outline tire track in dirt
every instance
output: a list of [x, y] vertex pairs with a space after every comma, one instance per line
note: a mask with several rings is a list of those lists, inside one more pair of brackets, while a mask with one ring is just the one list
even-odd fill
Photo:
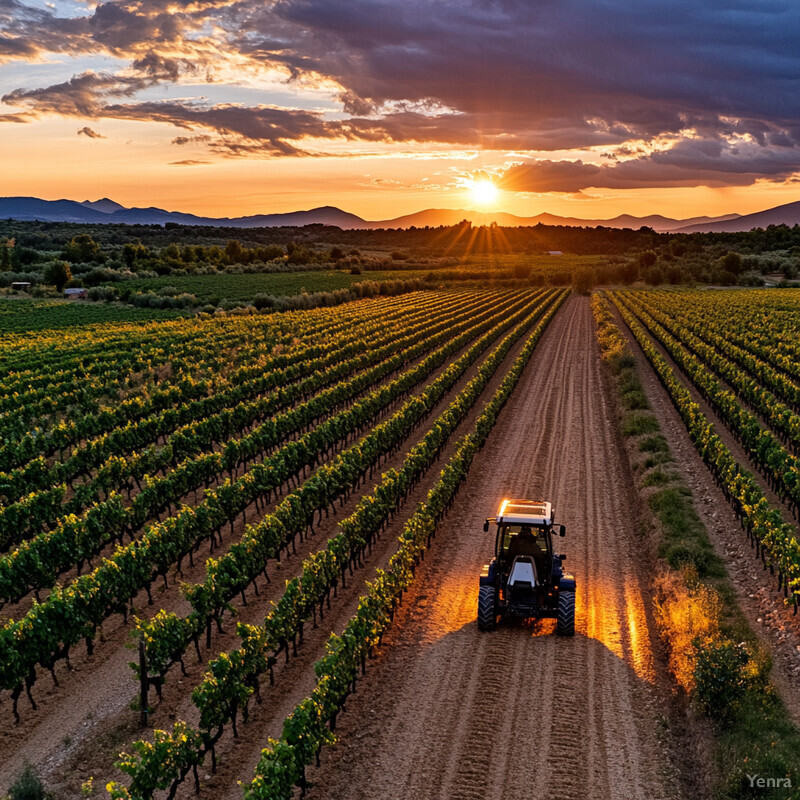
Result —
[[[382, 654], [375, 660], [337, 726], [342, 741], [323, 754], [321, 769], [309, 770], [313, 800], [372, 800], [405, 796], [460, 800], [476, 798], [668, 798], [680, 796], [672, 772], [670, 743], [659, 739], [659, 718], [666, 708], [653, 649], [647, 597], [637, 575], [636, 508], [616, 435], [613, 409], [607, 404], [588, 302], [576, 297], [566, 303], [543, 337], [517, 389], [473, 467], [386, 639]], [[578, 580], [577, 633], [573, 639], [555, 638], [552, 619], [532, 624], [504, 623], [493, 633], [481, 634], [474, 623], [479, 569], [490, 557], [494, 536], [482, 533], [482, 522], [504, 496], [527, 496], [552, 499], [558, 521], [567, 524], [567, 565]]]

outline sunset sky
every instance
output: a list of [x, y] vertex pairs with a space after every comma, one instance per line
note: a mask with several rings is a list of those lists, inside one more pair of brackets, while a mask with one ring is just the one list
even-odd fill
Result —
[[[763, 0], [757, 2], [528, 0], [118, 0], [99, 4], [70, 0], [0, 0], [0, 132], [4, 169], [2, 194], [85, 200], [107, 196], [127, 206], [150, 206], [217, 216], [280, 212], [333, 204], [368, 219], [384, 219], [426, 208], [481, 208], [529, 216], [543, 212], [590, 218], [657, 213], [675, 217], [751, 212], [800, 199], [800, 2]], [[480, 179], [493, 181], [500, 189], [495, 200], [481, 201], [468, 187]]]

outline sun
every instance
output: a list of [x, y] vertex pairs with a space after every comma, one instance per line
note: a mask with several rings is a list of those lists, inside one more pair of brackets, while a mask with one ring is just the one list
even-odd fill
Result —
[[469, 188], [473, 201], [482, 206], [487, 206], [496, 202], [498, 195], [498, 188], [491, 180], [484, 178], [471, 181]]

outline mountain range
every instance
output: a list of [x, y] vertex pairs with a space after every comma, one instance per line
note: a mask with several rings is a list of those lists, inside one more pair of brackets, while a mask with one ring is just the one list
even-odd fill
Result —
[[52, 201], [31, 197], [0, 197], [0, 219], [85, 223], [164, 224], [170, 222], [185, 225], [246, 228], [257, 227], [302, 226], [312, 224], [320, 224], [348, 229], [369, 229], [450, 226], [468, 218], [474, 225], [488, 225], [492, 223], [506, 227], [545, 225], [580, 227], [640, 228], [645, 225], [658, 232], [734, 232], [782, 224], [792, 226], [800, 223], [800, 201], [745, 215], [731, 214], [715, 217], [697, 217], [685, 219], [673, 219], [659, 215], [639, 217], [627, 214], [608, 219], [585, 219], [558, 216], [547, 213], [529, 217], [522, 217], [504, 212], [478, 212], [459, 209], [429, 209], [388, 220], [370, 221], [332, 206], [326, 206], [298, 212], [253, 215], [233, 218], [213, 218], [155, 208], [127, 208], [107, 198], [80, 202], [65, 199]]

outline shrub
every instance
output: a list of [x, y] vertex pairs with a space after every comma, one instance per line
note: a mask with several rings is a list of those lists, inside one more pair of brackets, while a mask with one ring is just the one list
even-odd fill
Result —
[[638, 258], [640, 269], [646, 269], [653, 266], [656, 262], [658, 257], [656, 252], [651, 249], [640, 253]]
[[640, 485], [642, 488], [659, 486], [663, 486], [676, 480], [677, 476], [676, 472], [666, 472], [659, 466], [655, 466], [642, 480]]
[[117, 291], [112, 287], [100, 286], [96, 286], [88, 289], [88, 299], [92, 301], [111, 301], [117, 298]]
[[56, 260], [47, 265], [44, 270], [44, 281], [48, 284], [54, 285], [60, 293], [72, 277], [70, 266], [66, 261]]
[[8, 795], [9, 800], [48, 800], [52, 797], [45, 789], [43, 784], [31, 765], [26, 763], [22, 771], [11, 786]]
[[647, 268], [644, 273], [644, 278], [647, 284], [652, 285], [660, 285], [664, 283], [665, 279], [664, 273], [660, 267], [654, 265]]
[[635, 412], [629, 415], [622, 425], [622, 434], [627, 437], [630, 436], [635, 436], [648, 433], [654, 433], [659, 431], [659, 426], [655, 417], [650, 413]]
[[679, 685], [691, 696], [696, 684], [695, 641], [708, 641], [718, 635], [721, 604], [718, 594], [706, 585], [697, 582], [697, 574], [693, 569], [687, 568], [681, 572], [666, 572], [657, 577], [655, 582], [659, 599], [655, 606], [657, 623], [669, 649], [669, 666]]
[[693, 676], [695, 685], [694, 697], [701, 709], [710, 716], [721, 718], [727, 716], [737, 705], [748, 686], [749, 679], [748, 668], [750, 658], [749, 653], [744, 643], [735, 643], [729, 640], [709, 638], [694, 646], [696, 651], [694, 672]]
[[273, 307], [275, 303], [275, 298], [269, 294], [261, 293], [257, 293], [253, 299], [253, 305], [256, 309], [260, 310]]
[[649, 452], [653, 453], [658, 452], [668, 452], [668, 447], [667, 442], [664, 436], [659, 434], [653, 436], [649, 436], [639, 442], [638, 446], [639, 452]]
[[597, 275], [594, 269], [587, 267], [578, 268], [573, 274], [572, 279], [572, 286], [573, 290], [580, 294], [589, 294], [594, 287], [597, 281]]
[[633, 283], [639, 278], [639, 264], [634, 261], [627, 261], [618, 268], [617, 275], [620, 282], [628, 285]]
[[124, 278], [120, 272], [103, 267], [96, 267], [84, 275], [83, 281], [86, 286], [95, 286], [107, 282], [113, 282], [120, 281]]
[[625, 392], [622, 396], [622, 401], [625, 408], [629, 410], [640, 410], [647, 409], [649, 405], [642, 389], [637, 387]]
[[719, 265], [724, 272], [730, 272], [738, 275], [742, 271], [743, 267], [742, 256], [738, 253], [733, 251], [729, 251], [719, 259]]
[[739, 280], [740, 285], [747, 286], [764, 286], [764, 279], [762, 275], [754, 270], [743, 273]]

